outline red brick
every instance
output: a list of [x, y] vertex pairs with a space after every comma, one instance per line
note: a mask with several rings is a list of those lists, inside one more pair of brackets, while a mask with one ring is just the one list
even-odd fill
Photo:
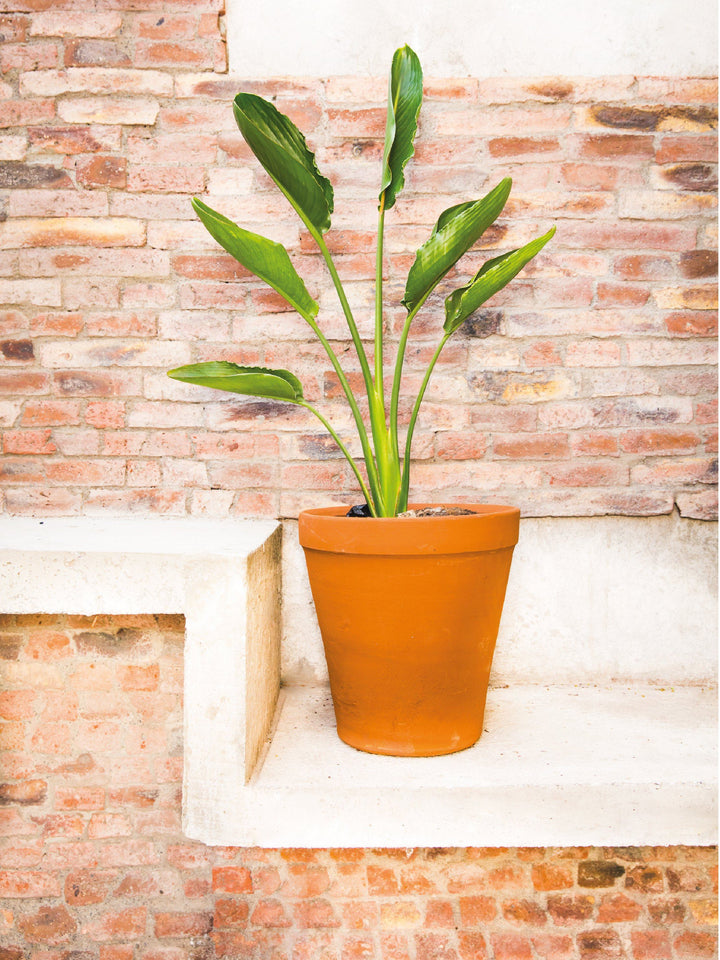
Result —
[[383, 928], [414, 928], [420, 926], [421, 915], [415, 903], [408, 900], [395, 900], [386, 902], [380, 903], [380, 923]]
[[131, 60], [129, 56], [115, 40], [103, 39], [83, 39], [81, 40], [68, 40], [65, 44], [63, 63], [67, 67], [127, 67], [131, 65]]
[[170, 166], [131, 166], [127, 175], [127, 189], [134, 192], [171, 193], [177, 193], [190, 194], [203, 191], [205, 186], [205, 176], [202, 168], [195, 166], [174, 167]]
[[69, 874], [65, 880], [64, 893], [66, 902], [72, 906], [83, 906], [101, 903], [107, 899], [117, 877], [117, 872], [85, 872]]
[[642, 865], [629, 869], [625, 878], [625, 888], [632, 889], [643, 893], [656, 892], [662, 892], [664, 888], [663, 877], [662, 871], [655, 867], [646, 866]]
[[615, 930], [598, 929], [585, 931], [578, 934], [577, 943], [579, 950], [580, 960], [611, 960], [611, 958], [623, 958], [625, 955], [619, 934]]
[[494, 919], [497, 914], [497, 909], [495, 901], [492, 897], [486, 896], [472, 896], [470, 897], [459, 897], [459, 904], [462, 927], [471, 927], [480, 926]]
[[160, 676], [158, 664], [153, 664], [148, 666], [132, 665], [122, 667], [119, 677], [120, 687], [124, 690], [145, 690], [149, 691], [158, 689]]
[[717, 936], [711, 933], [687, 931], [675, 938], [673, 944], [676, 958], [687, 958], [687, 960], [701, 960], [705, 957], [709, 960], [717, 956]]
[[57, 451], [57, 447], [51, 439], [52, 432], [49, 428], [42, 430], [25, 430], [5, 431], [3, 435], [3, 445], [5, 453], [14, 454], [50, 454]]
[[283, 902], [275, 899], [260, 900], [255, 906], [250, 917], [251, 924], [262, 927], [280, 928], [291, 927], [292, 921], [288, 918]]
[[650, 917], [655, 923], [665, 925], [676, 923], [681, 923], [685, 920], [686, 912], [686, 907], [682, 900], [678, 898], [664, 898], [660, 899], [652, 899], [648, 901], [647, 908]]
[[90, 920], [83, 926], [82, 931], [84, 935], [91, 940], [102, 942], [114, 940], [136, 940], [145, 935], [147, 919], [147, 908], [143, 906], [131, 908], [115, 912], [106, 912]]
[[31, 779], [13, 783], [0, 783], [0, 805], [12, 804], [23, 805], [35, 805], [43, 803], [47, 794], [47, 781], [40, 779]]
[[80, 406], [77, 401], [51, 400], [26, 401], [20, 423], [25, 427], [42, 426], [74, 425], [80, 422]]
[[538, 956], [544, 960], [574, 960], [576, 955], [572, 938], [568, 936], [560, 936], [556, 934], [543, 934], [539, 935], [533, 935], [532, 942], [534, 948]]
[[313, 899], [296, 905], [294, 909], [294, 922], [300, 929], [330, 928], [339, 927], [342, 923], [335, 911], [333, 904], [327, 899]]
[[253, 889], [251, 873], [246, 867], [239, 867], [227, 866], [227, 867], [215, 867], [212, 872], [213, 892], [234, 893], [251, 893]]
[[484, 936], [480, 933], [471, 933], [464, 931], [459, 931], [458, 936], [459, 956], [461, 960], [486, 960], [489, 956], [488, 950]]
[[530, 434], [523, 436], [508, 436], [496, 435], [493, 439], [493, 450], [495, 455], [499, 457], [506, 457], [514, 460], [521, 459], [542, 459], [546, 458], [559, 459], [566, 459], [569, 453], [568, 438], [567, 434]]
[[36, 753], [69, 755], [71, 744], [71, 732], [69, 724], [46, 722], [37, 727], [32, 737], [31, 746]]
[[574, 870], [569, 865], [552, 862], [533, 864], [532, 871], [532, 880], [534, 889], [541, 892], [571, 888], [574, 884]]
[[519, 925], [543, 926], [547, 921], [547, 917], [544, 908], [539, 904], [531, 900], [525, 899], [505, 901], [502, 906], [503, 917], [511, 923]]
[[424, 864], [418, 864], [400, 871], [400, 892], [403, 894], [411, 894], [426, 895], [441, 892], [442, 888], [433, 875], [429, 874], [427, 869]]
[[78, 158], [76, 165], [76, 170], [78, 181], [88, 188], [96, 187], [122, 189], [126, 186], [126, 176], [127, 160], [122, 157], [100, 156]]
[[[99, 960], [133, 960], [134, 956], [134, 947], [131, 945], [101, 945], [99, 952]], [[156, 960], [175, 960], [175, 958], [159, 957]], [[151, 958], [146, 956], [144, 960], [151, 960]]]
[[718, 327], [717, 314], [711, 311], [676, 311], [666, 316], [664, 322], [669, 333], [684, 336], [701, 336], [712, 337], [716, 335]]
[[503, 934], [497, 933], [490, 936], [495, 960], [533, 960], [533, 950], [531, 940], [519, 935], [513, 934]]
[[660, 140], [656, 155], [657, 163], [663, 163], [689, 161], [698, 161], [715, 162], [717, 158], [717, 142], [715, 137], [709, 136], [687, 135], [665, 135]]
[[212, 46], [201, 41], [192, 41], [184, 40], [180, 42], [137, 42], [135, 48], [134, 65], [140, 67], [181, 67], [197, 69], [206, 68], [212, 68], [214, 63], [214, 51]]
[[595, 907], [595, 898], [591, 896], [553, 896], [548, 898], [548, 911], [554, 923], [563, 926], [573, 925], [578, 921], [587, 920], [593, 915]]
[[632, 957], [636, 960], [669, 960], [672, 956], [670, 938], [668, 932], [661, 930], [631, 930]]
[[569, 466], [552, 465], [547, 468], [551, 484], [566, 487], [581, 487], [613, 485], [623, 485], [628, 483], [628, 468], [621, 464], [588, 463], [583, 465]]
[[[690, 865], [686, 866], [678, 865], [666, 868], [666, 873], [668, 889], [673, 892], [699, 892], [710, 889], [710, 878], [707, 872], [699, 866]], [[653, 884], [652, 889], [658, 889], [657, 885]]]
[[493, 157], [537, 157], [546, 158], [559, 152], [560, 146], [558, 139], [548, 137], [504, 137], [491, 139], [488, 144], [489, 153]]
[[167, 39], [179, 38], [188, 39], [194, 36], [197, 24], [196, 16], [188, 15], [180, 12], [176, 14], [164, 15], [159, 18], [155, 15], [149, 14], [139, 14], [134, 17], [134, 28], [140, 38]]
[[700, 441], [698, 435], [689, 431], [668, 430], [651, 430], [629, 431], [622, 436], [620, 442], [621, 448], [626, 452], [650, 454], [695, 453]]
[[81, 810], [90, 811], [103, 809], [105, 802], [105, 791], [103, 787], [89, 787], [78, 787], [80, 788], [62, 787], [56, 787], [54, 806], [56, 810]]
[[30, 24], [30, 19], [26, 16], [14, 14], [8, 15], [0, 15], [0, 28], [7, 43], [26, 40], [28, 28]]
[[116, 12], [106, 13], [61, 11], [49, 9], [34, 13], [30, 25], [30, 36], [59, 37], [63, 36], [98, 37], [109, 37], [115, 35], [120, 29], [122, 25], [122, 16]]
[[598, 909], [597, 917], [598, 923], [619, 923], [637, 920], [642, 912], [642, 905], [622, 893], [603, 896]]
[[76, 922], [63, 905], [58, 906], [43, 906], [34, 914], [24, 917], [19, 921], [19, 925], [27, 941], [31, 943], [39, 943], [56, 944], [69, 941], [78, 928]]
[[288, 878], [282, 888], [282, 892], [286, 897], [295, 898], [312, 898], [327, 892], [330, 884], [327, 868], [318, 866], [299, 864], [290, 865]]
[[427, 901], [424, 924], [427, 927], [455, 928], [454, 905], [452, 900], [442, 900], [432, 899]]
[[0, 871], [0, 897], [11, 899], [22, 898], [20, 899], [31, 898], [56, 897], [62, 893], [56, 874], [37, 871], [22, 870]]
[[183, 938], [198, 937], [208, 933], [212, 926], [212, 915], [208, 913], [166, 913], [160, 912], [155, 915], [155, 935], [160, 938]]
[[[33, 99], [22, 101], [8, 100], [0, 104], [0, 128], [7, 127], [14, 127], [37, 124], [55, 118], [55, 102], [50, 99]], [[70, 186], [70, 181], [62, 178], [63, 185]], [[3, 64], [7, 63], [7, 53], [3, 53]]]

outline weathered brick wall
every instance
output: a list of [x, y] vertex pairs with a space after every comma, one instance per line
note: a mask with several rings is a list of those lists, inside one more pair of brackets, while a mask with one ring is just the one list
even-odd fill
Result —
[[180, 827], [183, 619], [168, 616], [124, 618], [2, 616], [0, 628], [0, 960], [211, 960], [216, 957], [274, 960], [695, 960], [716, 957], [717, 849], [677, 847], [367, 850], [329, 850], [208, 848], [184, 839]]
[[[334, 295], [310, 239], [242, 143], [229, 106], [240, 81], [227, 79], [220, 27], [222, 0], [100, 0], [81, 11], [73, 0], [0, 0], [0, 127], [0, 297], [2, 508], [7, 514], [63, 514], [135, 510], [182, 514], [294, 516], [302, 506], [358, 499], [351, 472], [308, 411], [283, 405], [247, 402], [170, 383], [164, 370], [191, 360], [217, 358], [291, 368], [335, 425], [350, 437], [351, 422], [327, 360], [300, 318], [214, 246], [189, 207], [194, 192], [253, 230], [286, 242], [321, 309], [321, 322], [334, 343], [347, 337]], [[554, 242], [521, 278], [472, 318], [447, 349], [431, 386], [416, 435], [413, 489], [416, 499], [492, 499], [519, 503], [528, 515], [681, 513], [699, 519], [715, 516], [715, 293], [716, 83], [710, 79], [631, 77], [428, 81], [416, 158], [408, 168], [408, 188], [388, 218], [386, 268], [391, 342], [405, 314], [399, 303], [406, 271], [440, 210], [481, 193], [509, 173], [516, 184], [506, 213], [456, 275], [470, 275], [488, 252], [501, 251], [557, 224]], [[336, 183], [336, 214], [329, 238], [365, 336], [372, 330], [373, 247], [386, 80], [336, 78], [255, 82], [243, 86], [272, 97], [305, 131], [323, 169]], [[437, 296], [417, 320], [408, 356], [405, 397], [416, 389], [441, 327], [442, 301]], [[357, 361], [339, 345], [355, 384]]]

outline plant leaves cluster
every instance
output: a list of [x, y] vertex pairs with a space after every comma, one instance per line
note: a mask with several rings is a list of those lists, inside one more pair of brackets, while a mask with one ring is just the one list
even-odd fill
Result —
[[407, 508], [412, 435], [427, 385], [445, 343], [483, 303], [508, 284], [554, 235], [555, 228], [519, 248], [487, 260], [470, 281], [446, 295], [443, 334], [427, 370], [412, 410], [402, 457], [398, 432], [398, 403], [406, 345], [414, 317], [435, 288], [501, 214], [511, 191], [511, 179], [505, 178], [484, 197], [452, 206], [440, 215], [427, 240], [420, 246], [408, 275], [402, 302], [407, 312], [395, 360], [389, 411], [386, 405], [383, 374], [382, 251], [385, 212], [391, 209], [404, 185], [406, 164], [413, 155], [422, 95], [422, 70], [416, 54], [406, 45], [394, 54], [390, 74], [386, 130], [380, 182], [376, 283], [376, 314], [373, 373], [342, 283], [323, 236], [331, 226], [334, 201], [331, 182], [322, 175], [301, 131], [270, 102], [254, 94], [238, 93], [233, 105], [236, 122], [252, 152], [302, 220], [324, 257], [360, 361], [368, 400], [370, 431], [337, 356], [317, 322], [319, 308], [282, 245], [244, 229], [196, 198], [192, 202], [196, 213], [215, 240], [244, 267], [277, 291], [308, 323], [326, 351], [354, 417], [363, 452], [365, 477], [328, 420], [304, 398], [301, 382], [291, 371], [238, 365], [224, 360], [187, 365], [168, 372], [173, 379], [239, 394], [267, 398], [303, 405], [320, 419], [350, 463], [372, 516], [394, 516]]

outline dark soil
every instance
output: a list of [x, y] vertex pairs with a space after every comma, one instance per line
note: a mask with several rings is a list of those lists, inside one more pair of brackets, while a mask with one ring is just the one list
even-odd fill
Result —
[[[416, 509], [406, 511], [397, 515], [398, 518], [428, 517], [438, 517], [471, 515], [476, 512], [459, 506], [434, 506]], [[346, 515], [347, 517], [372, 517], [367, 504], [352, 506]]]

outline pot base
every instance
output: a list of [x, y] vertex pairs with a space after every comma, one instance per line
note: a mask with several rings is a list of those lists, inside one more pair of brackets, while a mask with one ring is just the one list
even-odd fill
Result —
[[441, 747], [424, 746], [411, 743], [403, 744], [402, 738], [383, 740], [372, 740], [361, 734], [353, 735], [337, 729], [338, 737], [346, 744], [362, 752], [378, 755], [400, 757], [430, 757], [447, 755], [463, 751], [472, 747], [480, 739], [480, 734], [469, 740], [455, 743], [452, 737]]

